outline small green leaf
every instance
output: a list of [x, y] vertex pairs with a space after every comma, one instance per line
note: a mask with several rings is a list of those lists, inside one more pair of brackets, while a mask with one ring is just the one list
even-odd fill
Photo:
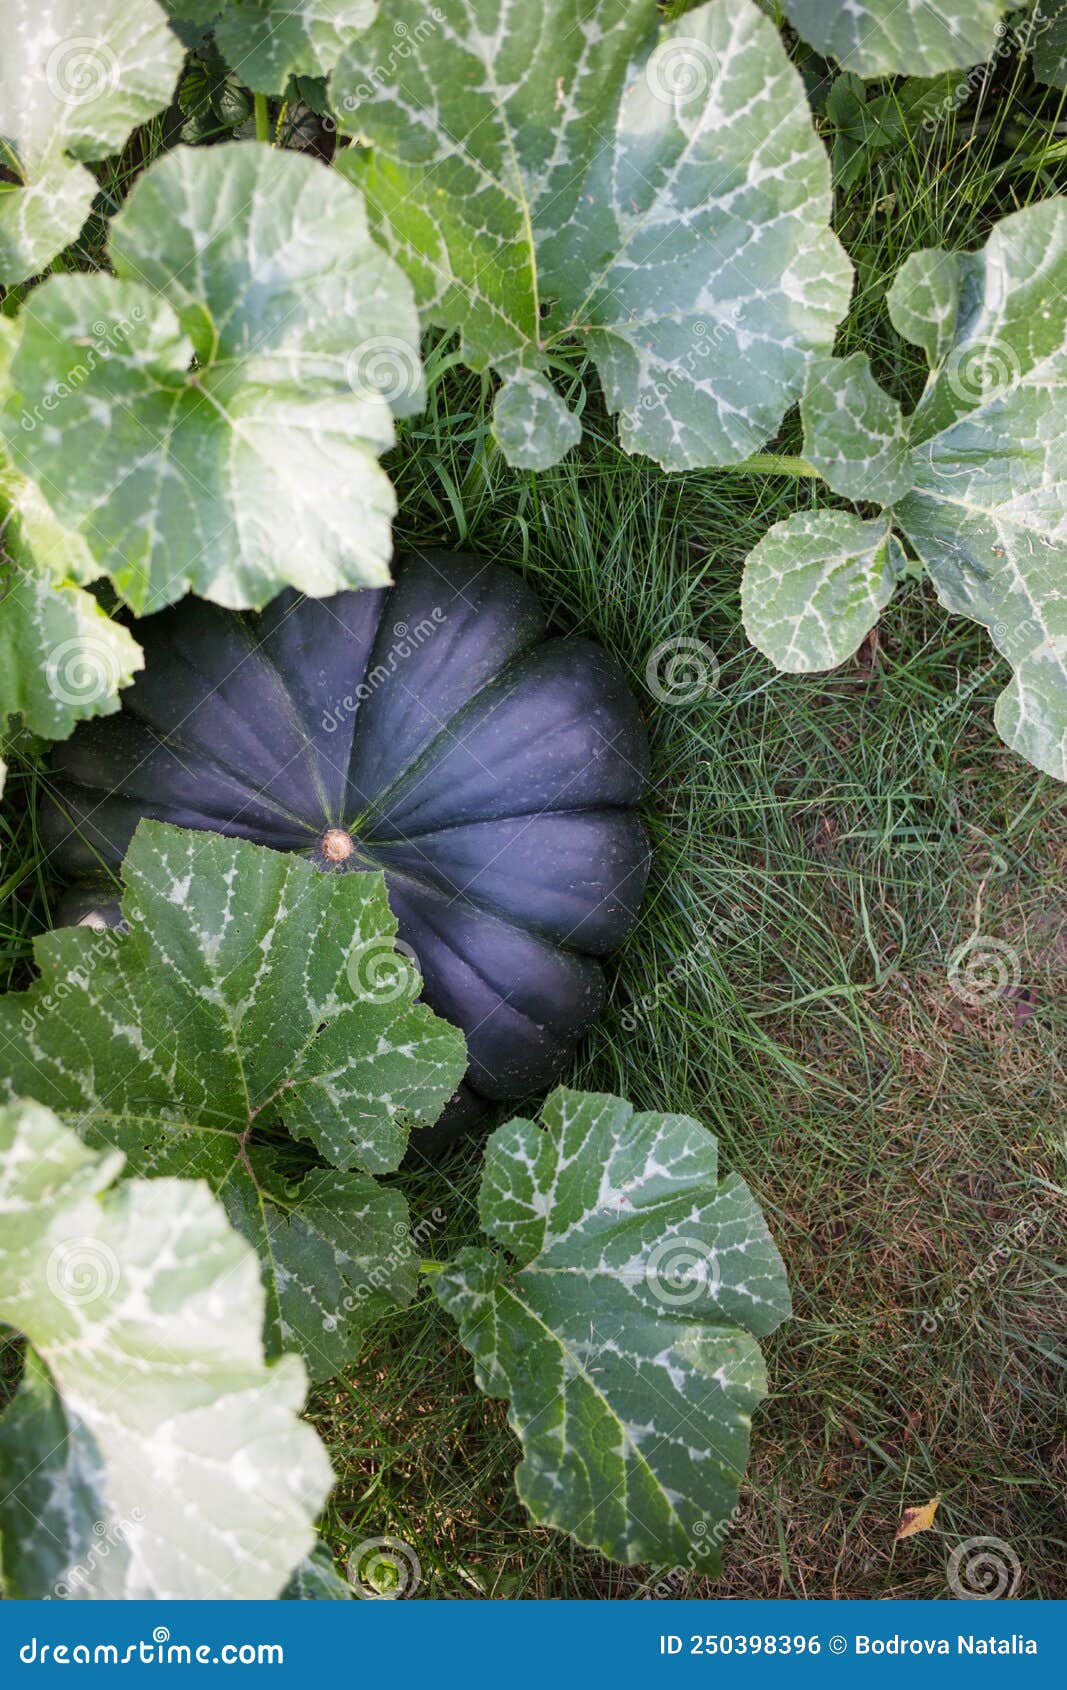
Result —
[[868, 77], [900, 74], [925, 75], [976, 64], [989, 58], [996, 43], [1001, 19], [1011, 0], [896, 0], [850, 0], [848, 5], [826, 0], [784, 0], [783, 9], [800, 36], [824, 55], [833, 56], [847, 70]]
[[[415, 1001], [419, 976], [400, 956], [391, 981], [361, 996], [347, 978], [352, 953], [371, 945], [390, 952], [396, 928], [380, 873], [325, 874], [300, 858], [240, 841], [142, 821], [124, 864], [126, 935], [75, 928], [44, 935], [36, 944], [42, 978], [26, 992], [0, 997], [0, 1038], [6, 1053], [0, 1095], [28, 1095], [46, 1103], [94, 1144], [118, 1146], [138, 1174], [177, 1173], [206, 1180], [262, 1256], [267, 1285], [270, 1346], [298, 1343], [315, 1377], [328, 1376], [357, 1350], [363, 1327], [384, 1308], [409, 1301], [414, 1283], [404, 1204], [357, 1174], [386, 1172], [399, 1165], [410, 1125], [434, 1120], [466, 1068], [463, 1036]], [[284, 1184], [269, 1148], [256, 1134], [282, 1124], [346, 1173], [314, 1168], [296, 1185]]]
[[518, 1119], [498, 1129], [489, 1140], [480, 1196], [481, 1223], [508, 1255], [468, 1248], [432, 1280], [435, 1294], [458, 1323], [462, 1341], [473, 1357], [480, 1389], [510, 1399], [509, 1420], [524, 1444], [516, 1488], [532, 1516], [621, 1561], [684, 1564], [713, 1573], [720, 1562], [721, 1525], [731, 1513], [747, 1459], [750, 1415], [767, 1388], [757, 1337], [771, 1332], [790, 1312], [784, 1268], [745, 1183], [733, 1176], [718, 1184], [716, 1141], [698, 1122], [680, 1115], [637, 1114], [620, 1098], [558, 1090], [544, 1106], [543, 1127]]
[[[141, 176], [111, 229], [111, 249], [118, 276], [54, 275], [34, 291], [23, 308], [0, 427], [15, 466], [43, 486], [58, 517], [79, 535], [135, 612], [158, 609], [190, 589], [230, 607], [260, 606], [287, 583], [320, 597], [350, 586], [387, 583], [395, 495], [377, 459], [394, 438], [393, 414], [407, 414], [423, 402], [418, 323], [409, 284], [399, 267], [371, 241], [360, 193], [315, 160], [250, 144], [175, 149]], [[26, 431], [27, 415], [43, 424]]]
[[799, 513], [775, 524], [747, 557], [741, 591], [743, 623], [750, 641], [781, 669], [798, 674], [829, 670], [854, 654], [892, 595], [905, 561], [885, 519], [866, 522], [846, 512], [824, 511]]
[[835, 326], [847, 308], [852, 269], [829, 225], [831, 197], [827, 158], [812, 126], [802, 83], [773, 24], [751, 0], [710, 1], [661, 26], [656, 0], [544, 0], [524, 8], [492, 0], [394, 0], [344, 54], [330, 85], [339, 122], [369, 145], [340, 153], [336, 166], [364, 186], [375, 222], [412, 277], [425, 320], [461, 333], [463, 355], [475, 370], [493, 369], [505, 383], [494, 424], [510, 461], [541, 469], [565, 454], [577, 437], [576, 417], [546, 389], [554, 354], [579, 346], [595, 363], [624, 446], [672, 469], [739, 462], [764, 443], [800, 392], [808, 357], [831, 350]]
[[831, 488], [844, 498], [890, 505], [907, 492], [914, 482], [905, 420], [899, 403], [881, 388], [873, 376], [867, 355], [857, 352], [849, 357], [811, 361], [801, 405], [805, 455], [820, 471]]
[[307, 1388], [304, 1370], [293, 1355], [267, 1365], [260, 1337], [264, 1302], [257, 1260], [203, 1184], [189, 1179], [129, 1180], [112, 1190], [123, 1156], [91, 1151], [48, 1110], [30, 1102], [0, 1107], [0, 1319], [26, 1335], [33, 1347], [18, 1394], [0, 1425], [0, 1515], [8, 1597], [269, 1598], [277, 1596], [314, 1543], [313, 1522], [332, 1483], [329, 1462], [317, 1437], [299, 1418]]
[[1035, 78], [1040, 82], [1060, 90], [1067, 89], [1067, 0], [1040, 0], [1033, 13], [1024, 23], [1020, 32], [1032, 45], [1032, 67]]
[[95, 179], [80, 161], [100, 159], [118, 151], [132, 129], [168, 104], [181, 67], [182, 51], [155, 0], [95, 0], [88, 12], [81, 0], [5, 0], [3, 53], [0, 57], [0, 161], [16, 170], [21, 186], [0, 188], [0, 285], [10, 286], [39, 271], [79, 235], [97, 191]]

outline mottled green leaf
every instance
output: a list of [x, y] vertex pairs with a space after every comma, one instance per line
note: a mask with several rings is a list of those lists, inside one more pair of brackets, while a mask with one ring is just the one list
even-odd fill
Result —
[[181, 66], [182, 51], [155, 0], [94, 0], [89, 8], [80, 0], [5, 0], [0, 68], [0, 159], [19, 179], [15, 186], [0, 185], [0, 285], [11, 286], [43, 268], [81, 232], [97, 190], [94, 178], [81, 161], [101, 159], [119, 150], [132, 129], [168, 104]]
[[340, 1575], [326, 1546], [320, 1542], [309, 1557], [297, 1568], [282, 1595], [283, 1600], [351, 1600], [353, 1595], [351, 1588]]
[[819, 672], [835, 667], [856, 651], [892, 595], [905, 559], [885, 519], [866, 522], [848, 513], [826, 510], [798, 513], [773, 525], [747, 558], [741, 589], [743, 622], [750, 641], [783, 670], [802, 673]]
[[112, 227], [111, 248], [117, 276], [51, 276], [26, 301], [10, 369], [11, 394], [0, 418], [4, 441], [17, 468], [38, 481], [59, 518], [83, 537], [95, 560], [138, 614], [161, 607], [190, 588], [229, 607], [260, 606], [287, 583], [316, 595], [388, 580], [394, 493], [377, 457], [393, 441], [393, 416], [419, 407], [422, 394], [417, 317], [409, 285], [400, 268], [371, 241], [360, 192], [314, 160], [248, 143], [174, 150], [141, 176]]
[[847, 0], [784, 0], [783, 9], [800, 36], [823, 54], [836, 58], [844, 68], [867, 78], [895, 74], [926, 75], [969, 66], [989, 58], [997, 42], [1001, 18], [1008, 9], [1011, 0]]
[[378, 10], [379, 0], [249, 0], [219, 7], [215, 35], [220, 50], [245, 85], [257, 91], [280, 95], [291, 75], [322, 76], [332, 71], [345, 47], [372, 22]]
[[114, 712], [119, 706], [118, 689], [129, 684], [142, 664], [141, 650], [129, 631], [108, 617], [92, 595], [76, 583], [96, 574], [76, 537], [61, 529], [33, 484], [0, 478], [0, 725], [17, 713], [33, 732], [52, 738], [65, 738], [81, 718]]
[[899, 402], [883, 390], [873, 376], [866, 354], [857, 353], [842, 359], [812, 360], [801, 404], [805, 454], [836, 493], [858, 502], [870, 501], [889, 506], [910, 489], [914, 480], [905, 421]]
[[6, 1594], [19, 1597], [266, 1598], [277, 1596], [314, 1543], [313, 1522], [331, 1486], [330, 1464], [316, 1434], [299, 1419], [307, 1387], [304, 1370], [294, 1355], [266, 1364], [261, 1337], [264, 1303], [257, 1259], [202, 1182], [176, 1179], [132, 1180], [111, 1189], [124, 1161], [120, 1153], [91, 1151], [47, 1109], [30, 1102], [0, 1107], [0, 1319], [25, 1334], [34, 1348], [22, 1386], [0, 1427], [0, 1521]]
[[1021, 32], [1032, 47], [1032, 65], [1034, 76], [1038, 81], [1061, 90], [1067, 88], [1067, 0], [1040, 0]]
[[[136, 1173], [199, 1175], [216, 1191], [265, 1262], [270, 1344], [298, 1343], [314, 1375], [327, 1376], [355, 1349], [366, 1321], [412, 1295], [411, 1259], [402, 1200], [352, 1173], [382, 1173], [398, 1166], [411, 1124], [432, 1122], [458, 1084], [466, 1065], [462, 1035], [413, 1001], [421, 983], [416, 969], [399, 955], [388, 981], [357, 991], [348, 978], [351, 955], [369, 945], [390, 949], [396, 928], [380, 873], [325, 874], [300, 858], [231, 839], [142, 822], [126, 857], [123, 908], [129, 934], [62, 929], [36, 941], [41, 978], [29, 991], [0, 998], [0, 1095], [27, 1095], [49, 1105], [93, 1144], [118, 1146]], [[314, 1169], [301, 1181], [284, 1181], [268, 1147], [253, 1135], [282, 1125], [346, 1174]]]
[[503, 1250], [466, 1249], [433, 1280], [436, 1295], [456, 1320], [484, 1392], [510, 1399], [509, 1419], [525, 1447], [516, 1488], [534, 1517], [623, 1562], [667, 1562], [716, 1571], [722, 1523], [730, 1515], [747, 1458], [751, 1411], [767, 1389], [758, 1338], [772, 1331], [790, 1312], [784, 1269], [758, 1208], [744, 1183], [733, 1175], [718, 1184], [716, 1141], [698, 1122], [680, 1115], [637, 1114], [619, 1098], [558, 1090], [545, 1104], [542, 1127], [520, 1119], [498, 1129], [489, 1140], [480, 1196], [481, 1224]]
[[945, 606], [983, 624], [1016, 673], [996, 704], [995, 723], [1007, 743], [1042, 770], [1067, 780], [1067, 199], [1057, 198], [1031, 205], [996, 224], [983, 250], [959, 255], [920, 253], [904, 263], [889, 292], [889, 310], [899, 332], [934, 353], [928, 385], [910, 421], [915, 487], [895, 508], [894, 518], [923, 561]]
[[363, 185], [383, 236], [409, 269], [426, 319], [461, 333], [464, 356], [474, 369], [493, 369], [507, 382], [496, 415], [497, 436], [511, 461], [540, 468], [561, 456], [578, 435], [575, 417], [545, 395], [550, 362], [575, 346], [593, 358], [626, 448], [673, 468], [738, 462], [766, 440], [800, 392], [808, 357], [831, 348], [835, 326], [847, 308], [851, 269], [829, 226], [831, 199], [827, 158], [812, 128], [803, 86], [773, 25], [750, 0], [712, 0], [659, 29], [655, 0], [552, 0], [521, 7], [507, 0], [395, 0], [343, 56], [330, 86], [339, 121], [374, 149], [341, 153], [338, 166]]

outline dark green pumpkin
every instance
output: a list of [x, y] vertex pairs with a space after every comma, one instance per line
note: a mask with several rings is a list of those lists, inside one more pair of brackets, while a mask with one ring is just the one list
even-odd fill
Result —
[[118, 918], [106, 871], [118, 868], [139, 818], [148, 816], [302, 853], [325, 869], [384, 869], [401, 940], [416, 954], [428, 1004], [465, 1032], [469, 1050], [468, 1084], [450, 1107], [453, 1123], [476, 1116], [484, 1102], [543, 1089], [557, 1078], [604, 1002], [601, 956], [616, 947], [633, 924], [649, 866], [646, 834], [635, 810], [646, 779], [647, 749], [641, 718], [617, 663], [586, 639], [548, 637], [542, 605], [517, 574], [468, 556], [435, 553], [408, 559], [392, 587], [312, 600], [286, 592], [259, 615], [237, 615], [192, 597], [137, 625], [146, 665], [116, 715], [84, 723], [55, 752], [56, 777], [42, 819], [53, 862], [69, 883], [57, 919]]

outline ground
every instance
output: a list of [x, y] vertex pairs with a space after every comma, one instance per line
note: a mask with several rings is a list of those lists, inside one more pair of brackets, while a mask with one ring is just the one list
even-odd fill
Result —
[[[962, 1541], [993, 1536], [1018, 1560], [1018, 1596], [1065, 1596], [1062, 1498], [1067, 1459], [1062, 1416], [1062, 1158], [1065, 1112], [1067, 913], [1064, 789], [1011, 756], [992, 730], [992, 704], [1008, 675], [982, 631], [946, 615], [918, 583], [905, 588], [854, 661], [829, 678], [781, 678], [744, 643], [737, 602], [741, 559], [773, 520], [821, 499], [815, 484], [769, 475], [669, 474], [623, 456], [594, 405], [582, 449], [539, 477], [509, 471], [489, 446], [487, 384], [455, 370], [434, 388], [429, 413], [407, 426], [391, 467], [401, 493], [401, 542], [472, 550], [526, 570], [563, 626], [598, 637], [621, 658], [644, 709], [654, 756], [647, 812], [654, 843], [653, 874], [638, 931], [609, 967], [610, 1009], [568, 1080], [697, 1116], [719, 1136], [721, 1163], [753, 1185], [788, 1266], [796, 1315], [766, 1346], [771, 1392], [754, 1417], [752, 1463], [717, 1584], [657, 1568], [616, 1569], [552, 1532], [531, 1528], [512, 1488], [518, 1449], [501, 1405], [480, 1398], [447, 1318], [429, 1296], [377, 1333], [360, 1364], [317, 1396], [312, 1411], [340, 1476], [324, 1529], [338, 1553], [383, 1534], [404, 1540], [421, 1563], [420, 1597], [947, 1597], [947, 1558]], [[858, 269], [857, 296], [839, 349], [866, 348], [881, 379], [914, 398], [923, 372], [886, 323], [884, 289], [907, 253], [928, 245], [976, 245], [995, 217], [1063, 185], [1058, 107], [1010, 54], [929, 132], [917, 122], [839, 192], [837, 225]], [[31, 935], [48, 919], [50, 885], [31, 819], [48, 754], [31, 746], [15, 761], [0, 818], [0, 960], [12, 982], [25, 980]], [[428, 1255], [477, 1238], [478, 1141], [401, 1176], [416, 1220], [430, 1218]], [[666, 701], [650, 689], [645, 666], [665, 641], [693, 640], [691, 682]], [[941, 1497], [933, 1529], [893, 1544], [902, 1510]], [[775, 447], [800, 450], [794, 418]], [[809, 64], [815, 103], [827, 93]]]

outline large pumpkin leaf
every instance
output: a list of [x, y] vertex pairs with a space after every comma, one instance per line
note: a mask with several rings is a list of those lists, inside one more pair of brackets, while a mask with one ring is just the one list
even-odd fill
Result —
[[[466, 1063], [462, 1036], [413, 1000], [420, 984], [416, 968], [392, 951], [396, 928], [380, 873], [328, 875], [298, 857], [230, 839], [144, 822], [138, 828], [124, 865], [126, 935], [76, 928], [50, 933], [36, 942], [42, 977], [29, 991], [0, 998], [0, 1094], [32, 1096], [54, 1109], [92, 1144], [118, 1146], [135, 1172], [202, 1177], [218, 1193], [265, 1263], [270, 1345], [298, 1344], [315, 1376], [328, 1376], [352, 1353], [369, 1318], [412, 1295], [412, 1260], [402, 1199], [364, 1176], [397, 1167], [412, 1123], [433, 1121], [461, 1079]], [[281, 1124], [337, 1167], [288, 1177], [270, 1147]]]
[[895, 508], [895, 519], [927, 568], [943, 604], [982, 623], [1016, 673], [996, 704], [996, 725], [1009, 746], [1055, 777], [1067, 781], [1067, 199], [1055, 197], [1008, 216], [994, 228], [983, 250], [972, 253], [923, 252], [908, 258], [895, 279], [887, 302], [897, 331], [926, 350], [933, 366], [924, 394], [909, 421], [915, 487]]
[[822, 54], [834, 56], [845, 69], [866, 77], [900, 74], [924, 76], [976, 64], [989, 58], [997, 42], [1000, 21], [1012, 0], [849, 0], [847, 5], [834, 0], [784, 0], [783, 9], [799, 34]]
[[710, 1572], [719, 1566], [720, 1523], [730, 1515], [747, 1458], [750, 1414], [767, 1387], [757, 1338], [771, 1332], [790, 1312], [784, 1268], [751, 1193], [736, 1176], [718, 1183], [716, 1141], [698, 1122], [680, 1115], [637, 1114], [615, 1097], [559, 1091], [545, 1105], [543, 1127], [518, 1119], [497, 1130], [489, 1140], [480, 1196], [481, 1223], [507, 1254], [468, 1248], [433, 1279], [436, 1295], [457, 1321], [483, 1391], [510, 1399], [509, 1419], [524, 1445], [517, 1490], [534, 1517], [621, 1561], [685, 1563]]
[[0, 1425], [0, 1532], [8, 1597], [275, 1598], [314, 1543], [313, 1521], [331, 1486], [329, 1462], [316, 1436], [299, 1418], [306, 1390], [305, 1370], [293, 1355], [266, 1364], [261, 1337], [264, 1301], [256, 1258], [202, 1183], [175, 1179], [114, 1183], [124, 1158], [90, 1150], [45, 1107], [21, 1102], [0, 1108], [0, 1319], [24, 1333], [33, 1347], [19, 1391]]
[[15, 185], [0, 184], [0, 283], [8, 287], [41, 270], [77, 236], [89, 215], [97, 183], [81, 161], [101, 159], [119, 150], [132, 129], [168, 104], [182, 63], [182, 50], [155, 0], [94, 0], [88, 10], [82, 0], [5, 0], [3, 53], [0, 57], [0, 160], [18, 179]]
[[142, 176], [112, 227], [111, 248], [117, 276], [50, 276], [23, 307], [0, 426], [15, 466], [39, 482], [59, 519], [82, 536], [94, 558], [135, 612], [159, 609], [189, 588], [230, 607], [260, 606], [287, 583], [322, 597], [347, 586], [388, 582], [394, 493], [377, 457], [393, 440], [393, 417], [422, 403], [418, 324], [409, 284], [400, 269], [370, 238], [360, 192], [312, 159], [248, 144], [171, 152]]
[[828, 225], [831, 203], [828, 161], [812, 129], [802, 85], [771, 22], [748, 0], [710, 0], [658, 32], [655, 0], [551, 0], [521, 8], [500, 0], [396, 0], [345, 53], [330, 85], [341, 123], [374, 147], [371, 156], [351, 148], [337, 162], [365, 187], [375, 218], [413, 277], [425, 317], [460, 333], [469, 364], [499, 373], [497, 435], [512, 462], [541, 467], [559, 458], [579, 433], [547, 379], [552, 362], [575, 341], [593, 357], [626, 446], [673, 468], [739, 462], [770, 435], [800, 391], [811, 352], [828, 350], [849, 298], [850, 266]]

